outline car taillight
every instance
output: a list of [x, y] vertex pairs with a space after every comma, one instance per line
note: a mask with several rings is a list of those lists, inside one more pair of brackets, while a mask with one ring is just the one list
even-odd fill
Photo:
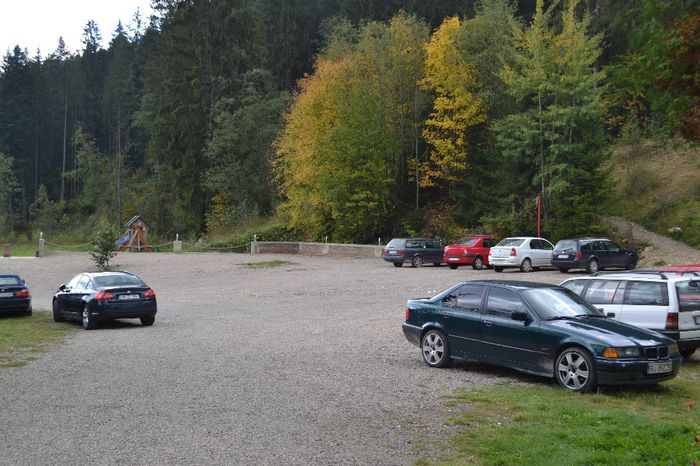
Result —
[[512, 247], [514, 248], [511, 249], [510, 256], [517, 256], [517, 252], [516, 248]]
[[667, 313], [665, 328], [665, 329], [670, 330], [677, 330], [678, 328], [678, 314], [676, 313]]
[[149, 298], [155, 298], [156, 296], [156, 295], [155, 291], [149, 288], [143, 294], [144, 297]]
[[410, 311], [409, 313], [409, 309], [408, 306], [405, 310], [405, 320], [408, 321], [409, 319]]
[[26, 289], [22, 289], [24, 290], [18, 291], [15, 293], [15, 297], [20, 298], [26, 298], [30, 297], [30, 294], [28, 290]]
[[580, 250], [577, 250], [575, 256], [576, 259], [579, 260], [582, 258], [582, 254]]
[[94, 297], [95, 302], [96, 301], [104, 301], [115, 298], [113, 293], [102, 291], [97, 291]]
[[400, 255], [404, 255], [406, 254], [406, 250], [398, 250], [398, 254]]

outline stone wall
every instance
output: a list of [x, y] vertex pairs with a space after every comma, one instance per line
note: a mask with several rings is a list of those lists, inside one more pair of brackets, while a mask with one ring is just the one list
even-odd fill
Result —
[[269, 242], [255, 241], [251, 243], [251, 254], [296, 254], [316, 256], [326, 255], [336, 257], [365, 258], [377, 258], [382, 257], [383, 246], [328, 243], [296, 242]]

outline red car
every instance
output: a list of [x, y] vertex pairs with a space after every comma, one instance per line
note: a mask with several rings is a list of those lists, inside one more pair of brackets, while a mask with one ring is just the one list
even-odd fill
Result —
[[472, 265], [472, 268], [476, 270], [481, 269], [489, 265], [488, 260], [489, 252], [491, 247], [496, 245], [499, 241], [496, 237], [489, 235], [475, 235], [461, 238], [459, 242], [446, 246], [444, 250], [444, 255], [443, 262], [447, 263], [451, 269], [456, 269], [462, 265]]

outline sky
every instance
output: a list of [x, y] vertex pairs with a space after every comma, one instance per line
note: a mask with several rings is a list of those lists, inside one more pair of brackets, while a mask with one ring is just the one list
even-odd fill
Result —
[[135, 11], [139, 8], [144, 24], [148, 24], [148, 19], [152, 12], [149, 0], [0, 0], [0, 56], [5, 56], [8, 49], [13, 49], [15, 45], [28, 49], [30, 57], [34, 57], [38, 46], [44, 58], [56, 49], [59, 37], [63, 37], [68, 51], [74, 52], [82, 48], [81, 40], [85, 24], [92, 19], [97, 23], [102, 37], [102, 46], [107, 47], [120, 19], [125, 28], [131, 23]]

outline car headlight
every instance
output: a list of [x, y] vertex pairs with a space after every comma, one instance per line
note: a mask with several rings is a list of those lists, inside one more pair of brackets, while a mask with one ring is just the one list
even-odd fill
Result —
[[603, 353], [603, 357], [608, 358], [614, 359], [619, 358], [636, 358], [640, 356], [639, 349], [635, 347], [607, 347]]

